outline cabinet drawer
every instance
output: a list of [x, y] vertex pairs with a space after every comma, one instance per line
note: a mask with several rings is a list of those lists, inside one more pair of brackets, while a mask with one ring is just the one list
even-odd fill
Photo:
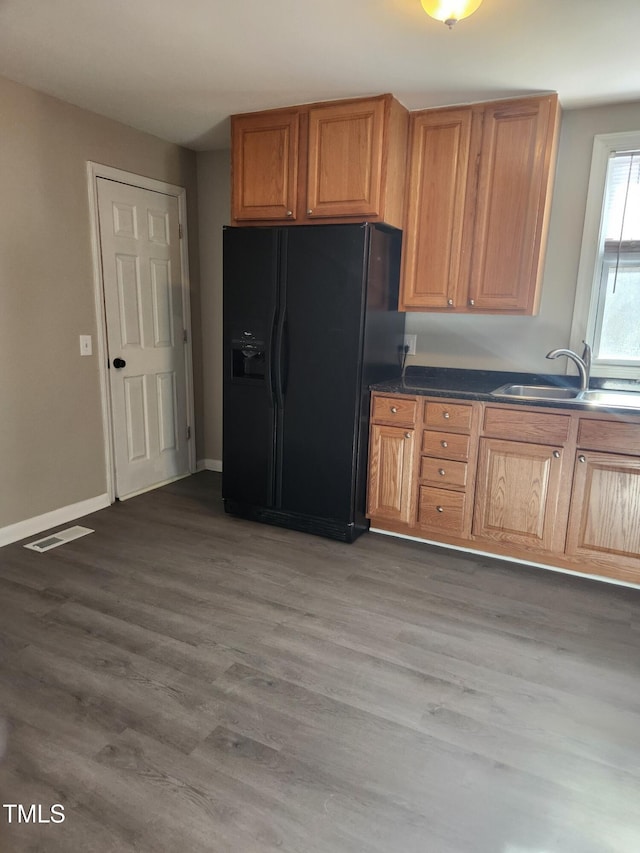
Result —
[[453, 461], [429, 457], [422, 457], [420, 468], [420, 478], [442, 486], [458, 486], [465, 487], [467, 480], [467, 475], [468, 467], [466, 462]]
[[470, 435], [431, 431], [425, 430], [423, 433], [422, 446], [422, 453], [432, 456], [436, 456], [445, 459], [449, 459], [466, 461], [469, 457], [470, 439]]
[[471, 426], [472, 416], [472, 406], [468, 404], [461, 404], [457, 403], [429, 401], [425, 403], [425, 425], [430, 428], [463, 431], [469, 431]]
[[420, 491], [418, 514], [418, 524], [422, 527], [458, 536], [463, 536], [466, 495], [462, 492], [456, 492], [425, 486], [421, 486]]
[[373, 396], [373, 405], [372, 420], [377, 421], [384, 421], [390, 423], [397, 423], [401, 425], [413, 426], [416, 420], [417, 402], [415, 398], [405, 396], [391, 397], [387, 397]]
[[569, 415], [536, 412], [531, 410], [518, 410], [487, 406], [485, 410], [484, 423], [484, 436], [519, 441], [530, 441], [549, 445], [565, 443], [569, 437], [571, 419]]
[[578, 440], [578, 448], [624, 453], [640, 456], [640, 424], [634, 424], [621, 422], [592, 420], [581, 418], [579, 423]]

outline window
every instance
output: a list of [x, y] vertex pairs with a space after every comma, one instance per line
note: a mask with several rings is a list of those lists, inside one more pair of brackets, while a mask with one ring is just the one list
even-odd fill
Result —
[[593, 346], [593, 374], [616, 376], [640, 376], [640, 132], [633, 134], [615, 134], [596, 137], [589, 189], [572, 337], [573, 345], [586, 338]]

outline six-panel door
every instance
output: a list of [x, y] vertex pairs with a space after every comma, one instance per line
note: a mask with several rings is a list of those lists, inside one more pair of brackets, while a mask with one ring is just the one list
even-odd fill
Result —
[[123, 498], [189, 473], [185, 331], [178, 205], [177, 197], [100, 178], [97, 182], [101, 249], [108, 348], [110, 363], [109, 375], [116, 497]]

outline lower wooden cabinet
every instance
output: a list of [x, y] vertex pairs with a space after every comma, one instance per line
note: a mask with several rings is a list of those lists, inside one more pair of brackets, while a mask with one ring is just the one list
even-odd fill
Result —
[[640, 458], [606, 453], [579, 451], [576, 458], [572, 492], [573, 496], [567, 536], [566, 553], [573, 556], [600, 559], [613, 557], [626, 565], [637, 565], [640, 558]]
[[368, 515], [386, 521], [410, 524], [413, 508], [412, 491], [415, 438], [415, 431], [409, 428], [372, 424], [369, 459]]
[[369, 471], [368, 514], [374, 528], [506, 557], [640, 584], [640, 413], [610, 415], [555, 408], [475, 402], [375, 392], [372, 396], [372, 416]]
[[480, 441], [473, 530], [473, 535], [483, 539], [492, 539], [547, 551], [557, 545], [556, 529], [566, 526], [566, 519], [558, 515], [562, 482], [562, 448], [531, 443], [484, 438]]
[[418, 471], [419, 492], [416, 525], [422, 535], [428, 538], [437, 540], [442, 536], [452, 536], [462, 539], [470, 538], [471, 528], [472, 495], [477, 441], [475, 423], [479, 409], [478, 404], [426, 399], [422, 409], [422, 443]]
[[426, 486], [420, 486], [417, 523], [420, 528], [426, 533], [430, 533], [431, 537], [439, 533], [459, 537], [465, 536], [466, 530], [465, 522], [467, 497], [465, 492], [458, 492], [445, 489]]

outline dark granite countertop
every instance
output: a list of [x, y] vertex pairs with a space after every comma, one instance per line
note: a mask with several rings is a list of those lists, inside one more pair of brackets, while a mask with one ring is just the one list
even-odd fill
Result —
[[493, 396], [491, 392], [505, 384], [552, 385], [577, 389], [579, 385], [579, 376], [559, 374], [544, 374], [419, 366], [408, 366], [402, 377], [372, 385], [371, 390], [394, 394], [406, 394], [452, 398], [518, 405], [550, 407], [572, 410], [617, 412], [631, 414], [640, 414], [640, 384], [631, 380], [599, 378], [591, 378], [590, 388], [597, 389], [638, 392], [638, 408], [624, 407], [613, 407], [563, 400], [536, 400]]

